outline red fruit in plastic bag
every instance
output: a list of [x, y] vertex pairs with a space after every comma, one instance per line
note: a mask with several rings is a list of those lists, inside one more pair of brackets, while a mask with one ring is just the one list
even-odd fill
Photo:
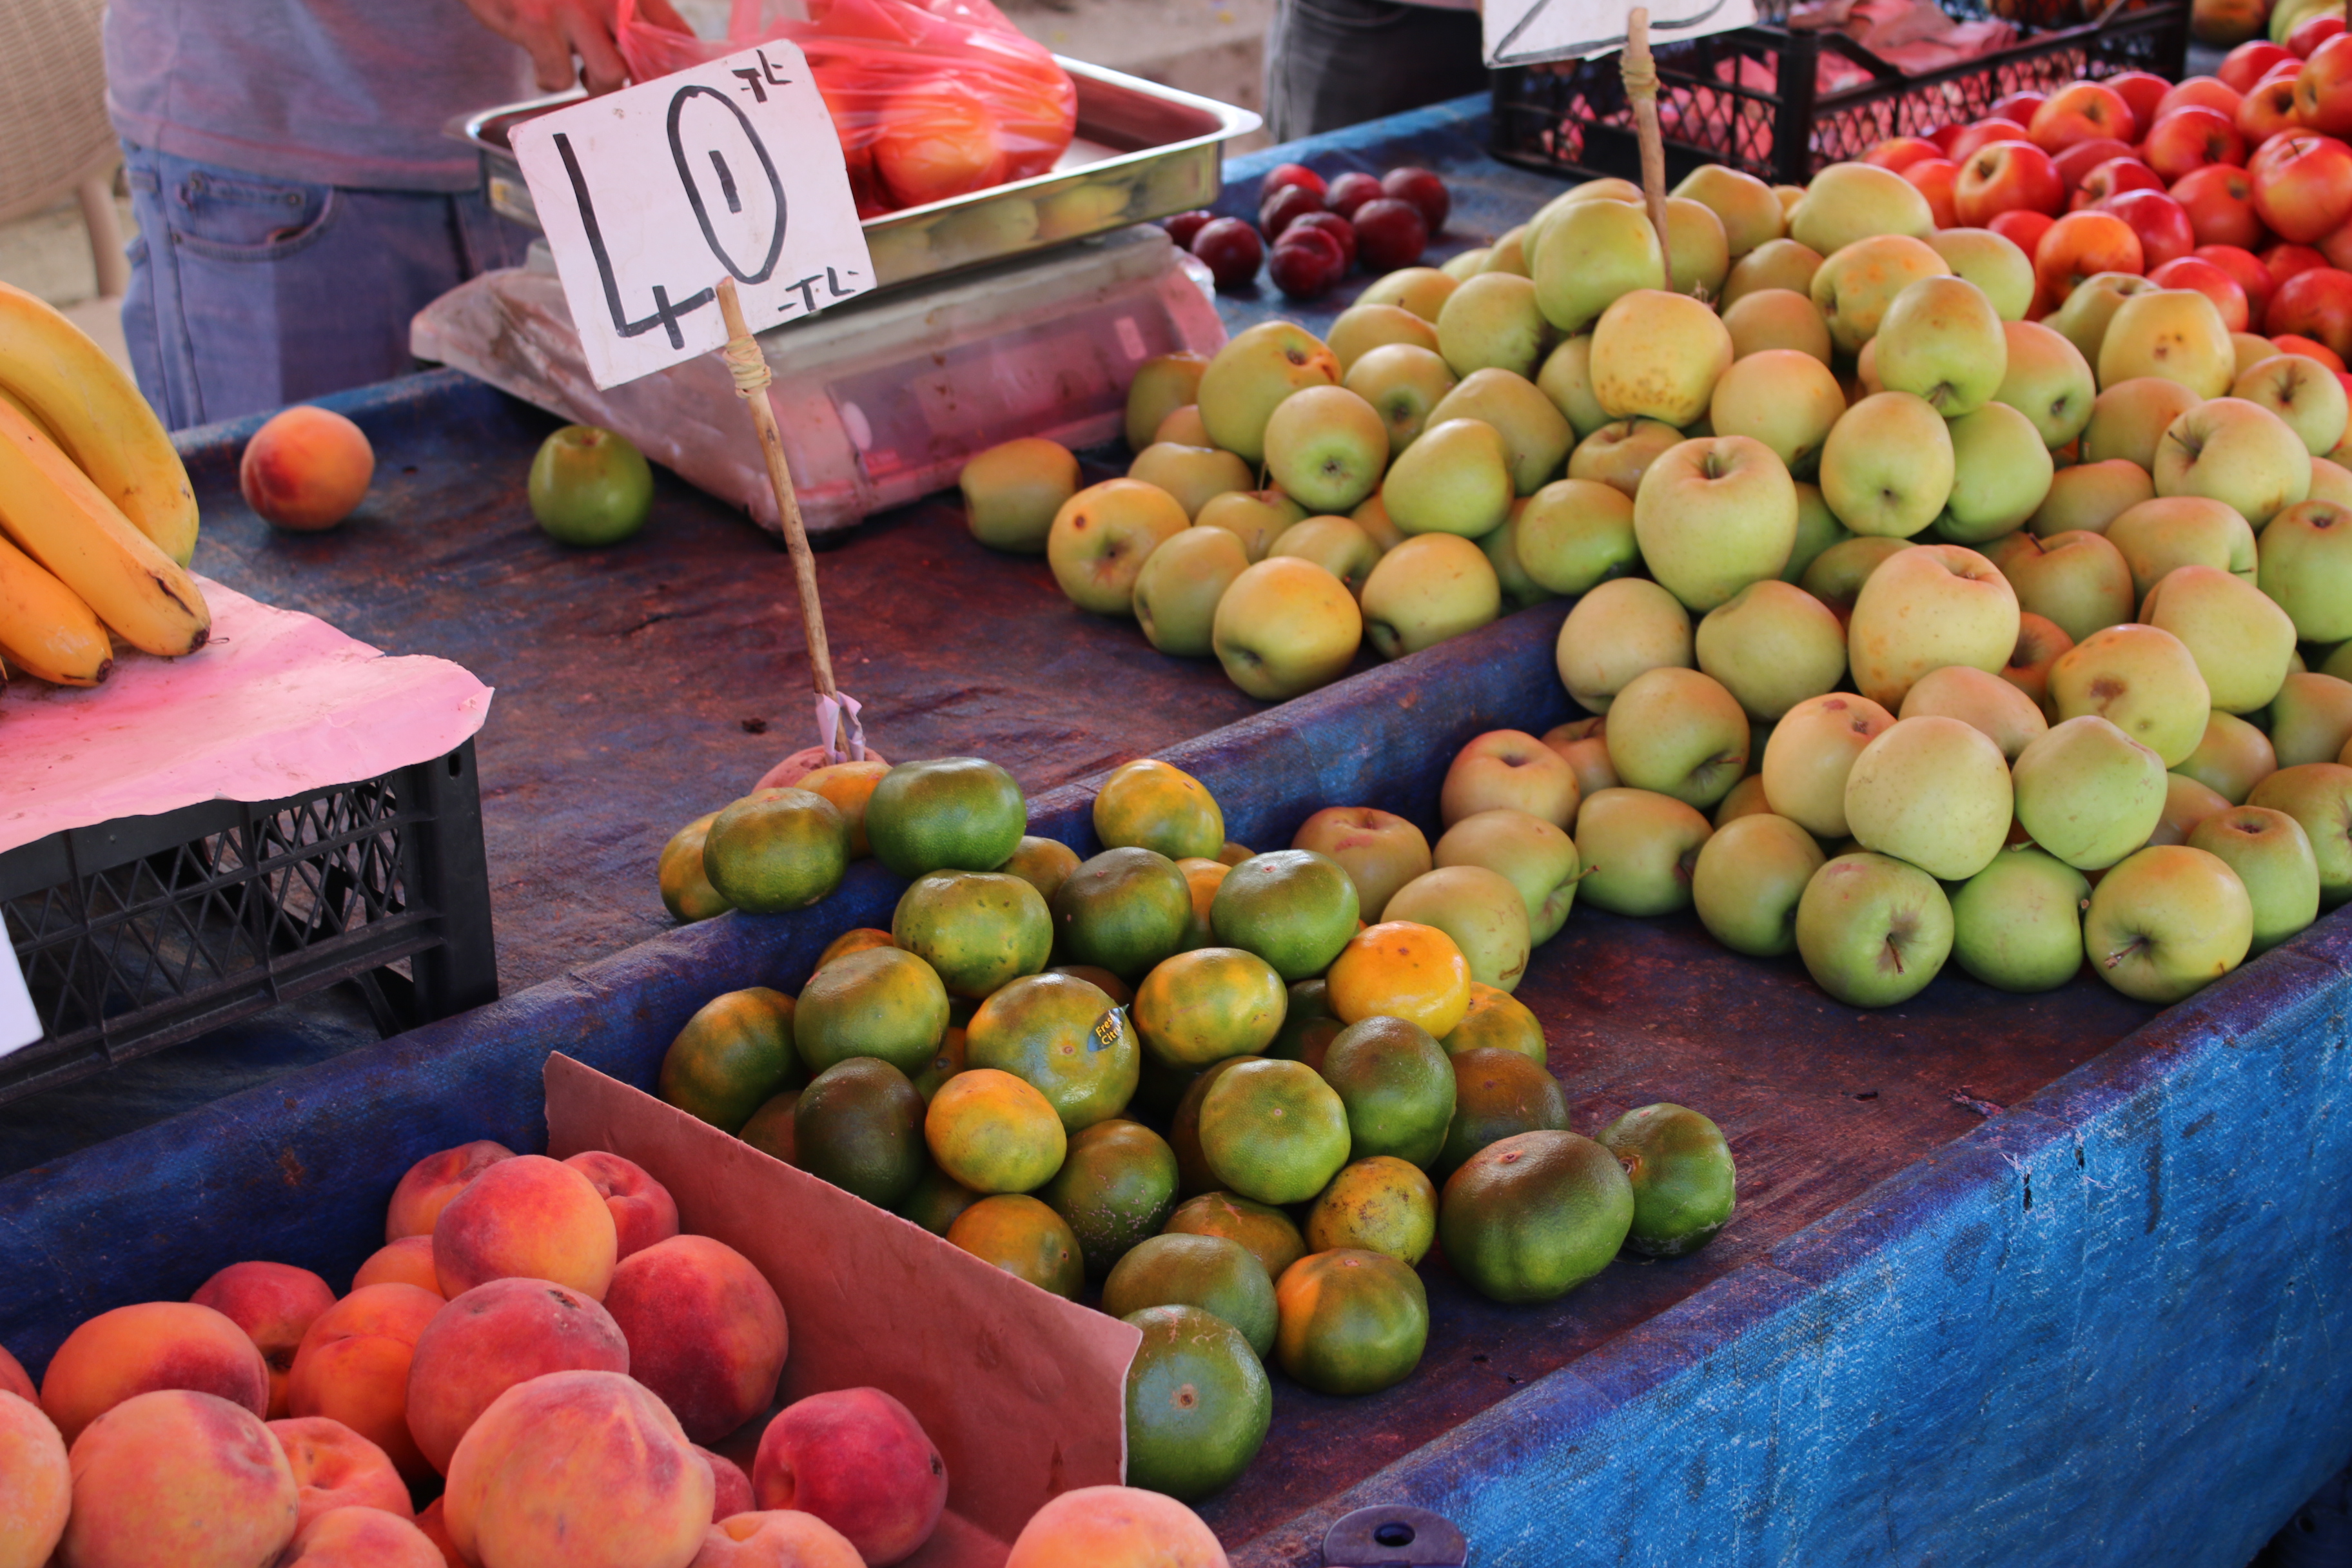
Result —
[[873, 148], [875, 165], [887, 192], [902, 205], [912, 206], [966, 194], [1004, 182], [1007, 163], [995, 115], [978, 93], [961, 82], [940, 78], [894, 94], [886, 109]]
[[1441, 233], [1450, 212], [1450, 192], [1438, 174], [1424, 168], [1405, 166], [1390, 170], [1381, 180], [1381, 190], [1387, 196], [1412, 203], [1422, 214], [1428, 236]]
[[1259, 232], [1244, 219], [1222, 216], [1202, 226], [1194, 238], [1191, 247], [1195, 257], [1209, 267], [1217, 286], [1222, 289], [1237, 288], [1253, 280], [1265, 255]]
[[1419, 262], [1426, 247], [1429, 230], [1421, 209], [1412, 203], [1393, 198], [1383, 198], [1360, 208], [1355, 221], [1359, 255], [1369, 270], [1384, 273]]

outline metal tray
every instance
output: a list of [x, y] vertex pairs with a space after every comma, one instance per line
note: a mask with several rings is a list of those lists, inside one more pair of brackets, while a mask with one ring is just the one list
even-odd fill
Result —
[[[1035, 251], [1143, 221], [1210, 205], [1222, 189], [1222, 142], [1260, 128], [1259, 114], [1081, 61], [1055, 56], [1076, 87], [1075, 138], [1054, 169], [1041, 175], [874, 217], [862, 224], [881, 289]], [[486, 110], [451, 121], [448, 133], [478, 149], [487, 197], [496, 211], [537, 230], [541, 226], [509, 141], [514, 125], [579, 100], [576, 90]]]

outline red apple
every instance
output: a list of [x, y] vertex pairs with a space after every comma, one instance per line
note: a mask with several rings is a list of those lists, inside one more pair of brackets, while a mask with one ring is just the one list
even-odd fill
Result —
[[1972, 122], [1961, 128], [1944, 154], [1956, 163], [1965, 163], [1972, 153], [1984, 146], [2005, 141], [2029, 142], [2025, 126], [2014, 121], [1995, 117]]
[[2315, 247], [2326, 259], [2328, 265], [2339, 269], [2352, 270], [2352, 222], [2321, 238]]
[[2028, 127], [2031, 139], [2054, 155], [2088, 140], [2109, 138], [2127, 142], [2133, 137], [2132, 111], [2122, 97], [2100, 83], [2077, 80], [2057, 90], [2036, 110]]
[[2152, 118], [2143, 122], [2142, 136], [2158, 121], [2177, 109], [2187, 107], [2203, 107], [2214, 109], [2227, 117], [2233, 117], [2242, 100], [2242, 91], [2215, 77], [2189, 77], [2171, 88], [2158, 104]]
[[2033, 257], [2037, 279], [2054, 305], [2064, 301], [2077, 285], [2095, 273], [2113, 271], [2140, 274], [2144, 271], [2144, 253], [2139, 236], [2124, 218], [2110, 211], [2094, 209], [2070, 213], [2055, 221], [2038, 244]]
[[2121, 194], [2105, 204], [2104, 209], [2124, 219], [2139, 237], [2144, 266], [2151, 268], [2190, 254], [2197, 241], [2185, 208], [2161, 190], [2133, 190]]
[[2027, 126], [2046, 100], [2046, 95], [2027, 89], [2008, 94], [1994, 101], [1988, 110], [1989, 117], [2011, 120], [2022, 126]]
[[1950, 157], [1950, 148], [1963, 129], [1963, 123], [1957, 121], [1937, 126], [1922, 133], [1937, 145], [1941, 155]]
[[2125, 71], [2105, 79], [2105, 85], [2123, 98], [2132, 111], [2135, 128], [2134, 139], [2143, 138], [2159, 113], [2158, 107], [2167, 94], [2174, 89], [2174, 85], [2164, 78], [2147, 71]]
[[2301, 272], [2329, 265], [2325, 255], [2310, 246], [2294, 244], [2281, 241], [2260, 252], [2258, 256], [2277, 283], [2282, 283]]
[[2013, 209], [1995, 215], [1985, 226], [2014, 243], [2030, 258], [2035, 254], [2042, 238], [2055, 220], [2046, 212], [2030, 209]]
[[2291, 52], [2278, 45], [2263, 39], [2254, 39], [2233, 47], [2224, 58], [2216, 74], [2221, 81], [2242, 94], [2249, 90], [2266, 71], [2280, 61], [2293, 58]]
[[2252, 206], [2251, 177], [2242, 169], [2219, 163], [2191, 171], [2174, 183], [2169, 194], [2188, 213], [2192, 231], [2200, 245], [2233, 246], [2248, 251], [2262, 243], [2266, 232]]
[[2263, 321], [2277, 281], [2252, 250], [2226, 244], [2200, 245], [2191, 255], [2213, 264], [2238, 283], [2246, 299], [2251, 321]]
[[2164, 190], [2166, 182], [2146, 164], [2135, 158], [2122, 157], [2107, 160], [2091, 171], [2075, 189], [2070, 205], [2073, 211], [2101, 205], [2115, 197], [2135, 190]]
[[2281, 333], [2314, 339], [2326, 347], [2341, 361], [2352, 354], [2352, 274], [2331, 268], [2319, 268], [2302, 272], [2282, 283], [2273, 297], [2263, 319], [2265, 334], [2275, 338]]
[[2247, 331], [2251, 317], [2248, 299], [2243, 289], [2231, 275], [2213, 264], [2191, 255], [2174, 258], [2150, 270], [2149, 280], [2163, 289], [2192, 289], [2207, 295], [2214, 303], [2228, 329], [2233, 332]]
[[2112, 158], [2137, 158], [2137, 152], [2129, 144], [2109, 138], [2098, 138], [2077, 144], [2055, 157], [2054, 163], [2063, 184], [2069, 192], [2075, 190], [2093, 169]]
[[2247, 165], [2253, 183], [2255, 208], [2267, 226], [2285, 240], [2307, 245], [2340, 226], [2352, 213], [2352, 149], [2333, 137], [2305, 132], [2277, 137], [2261, 148]]
[[2289, 58], [2290, 75], [2266, 79], [2249, 90], [2233, 120], [2248, 148], [2258, 150], [2272, 140], [2301, 126], [2295, 109], [2295, 82], [2300, 65]]
[[1262, 179], [1260, 193], [1261, 204], [1277, 190], [1295, 185], [1307, 189], [1317, 197], [1319, 205], [1328, 189], [1324, 178], [1312, 170], [1296, 163], [1285, 163], [1269, 171]]
[[2284, 41], [2289, 52], [2300, 58], [2307, 60], [2330, 39], [2343, 35], [2346, 29], [2345, 16], [2340, 13], [2330, 11], [2313, 16], [2294, 26]]
[[2337, 22], [2339, 32], [2316, 48], [2299, 70], [2294, 91], [2295, 113], [2304, 125], [2317, 132], [2339, 137], [2352, 132], [2352, 37], [2341, 33], [2341, 17], [2332, 16], [2322, 18]]
[[2278, 333], [2270, 336], [2275, 353], [2296, 354], [2312, 358], [2340, 375], [2346, 371], [2343, 359], [2325, 344], [2296, 334]]
[[2000, 214], [2021, 210], [2053, 215], [2064, 205], [2064, 191], [2051, 156], [2029, 142], [2021, 139], [1989, 143], [1962, 162], [1954, 195], [1958, 221], [1967, 226], [1983, 226]]
[[1960, 171], [1958, 164], [1937, 156], [1910, 163], [1901, 172], [1902, 177], [1927, 197], [1937, 228], [1948, 228], [1960, 226], [1956, 205], [1956, 188]]
[[2148, 132], [2143, 149], [2144, 161], [2168, 184], [2197, 170], [2214, 164], [2242, 165], [2246, 157], [2246, 147], [2231, 119], [2213, 108], [2193, 105], [2177, 109], [2158, 118]]
[[1343, 218], [1352, 218], [1354, 212], [1365, 203], [1378, 198], [1383, 194], [1379, 178], [1366, 172], [1351, 170], [1339, 174], [1329, 183], [1325, 200], [1327, 210]]
[[1924, 160], [1943, 158], [1947, 154], [1934, 142], [1925, 138], [1910, 136], [1897, 136], [1879, 142], [1864, 158], [1863, 162], [1900, 173], [1912, 164]]

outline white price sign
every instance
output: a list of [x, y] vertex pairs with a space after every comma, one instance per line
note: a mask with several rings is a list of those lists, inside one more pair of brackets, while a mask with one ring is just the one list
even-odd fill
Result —
[[773, 43], [546, 114], [516, 126], [512, 144], [543, 226], [595, 385], [604, 389], [714, 350], [727, 340], [714, 285], [730, 274], [754, 332], [867, 291], [875, 282], [836, 132], [801, 50], [786, 41]]
[[[1496, 67], [1598, 56], [1621, 50], [1626, 45], [1628, 6], [1624, 0], [1486, 0], [1483, 9], [1486, 63]], [[1750, 25], [1757, 19], [1754, 0], [1649, 0], [1651, 40], [1654, 46]]]
[[7, 941], [4, 931], [0, 931], [0, 1057], [42, 1039], [45, 1030], [35, 1009], [12, 946]]

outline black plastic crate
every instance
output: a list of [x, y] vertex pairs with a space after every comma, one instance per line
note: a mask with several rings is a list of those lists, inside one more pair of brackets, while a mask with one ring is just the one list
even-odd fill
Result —
[[[1654, 48], [1668, 183], [1704, 163], [1724, 163], [1778, 184], [1802, 184], [1830, 163], [1861, 158], [1882, 140], [1982, 118], [1995, 100], [2008, 94], [2142, 68], [2177, 80], [2185, 63], [2189, 10], [2188, 0], [2161, 0], [2120, 7], [2101, 20], [2063, 26], [2064, 9], [2000, 0], [1996, 11], [1967, 0], [1939, 0], [1944, 11], [1961, 21], [2000, 16], [2019, 26], [2021, 37], [2010, 47], [1937, 71], [1908, 75], [1842, 33], [1793, 30], [1770, 21]], [[1493, 153], [1507, 163], [1573, 176], [1640, 178], [1638, 146], [1617, 56], [1499, 69], [1493, 78]], [[1818, 65], [1825, 53], [1843, 57], [1871, 73], [1871, 79], [1828, 92], [1818, 91]], [[1744, 74], [1773, 81], [1770, 89], [1743, 82]]]
[[387, 1034], [495, 999], [499, 990], [472, 742], [446, 755], [369, 780], [261, 804], [216, 801], [54, 835], [0, 855], [0, 917], [46, 1032], [38, 1042], [0, 1058], [0, 1102], [85, 1077], [345, 979], [358, 982], [380, 1030]]

